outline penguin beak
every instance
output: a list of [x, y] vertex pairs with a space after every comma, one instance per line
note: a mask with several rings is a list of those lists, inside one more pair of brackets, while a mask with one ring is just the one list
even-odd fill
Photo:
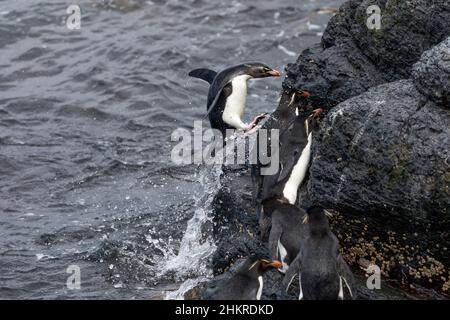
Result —
[[274, 260], [272, 262], [268, 264], [268, 266], [273, 267], [277, 269], [282, 268], [283, 264], [280, 261]]
[[268, 74], [274, 77], [280, 77], [282, 75], [280, 71], [273, 69], [269, 71], [268, 70]]
[[300, 91], [300, 95], [304, 98], [308, 99], [311, 95], [312, 94], [308, 91]]

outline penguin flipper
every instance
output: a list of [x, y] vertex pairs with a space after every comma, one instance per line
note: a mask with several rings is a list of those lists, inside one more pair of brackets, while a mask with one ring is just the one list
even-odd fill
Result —
[[191, 71], [188, 75], [191, 77], [193, 77], [201, 79], [211, 84], [216, 76], [217, 76], [217, 72], [214, 71], [209, 69], [201, 68], [200, 69], [196, 69]]
[[282, 262], [281, 258], [278, 253], [279, 253], [278, 246], [281, 236], [281, 229], [277, 223], [274, 224], [272, 220], [272, 226], [269, 237], [269, 245], [268, 243], [270, 258], [273, 260], [279, 260]]
[[338, 271], [340, 278], [342, 278], [349, 294], [350, 295], [350, 299], [353, 300], [357, 298], [356, 288], [355, 284], [355, 280], [353, 274], [345, 261], [341, 255], [338, 256], [337, 265]]
[[287, 156], [287, 158], [286, 163], [283, 164], [280, 172], [278, 178], [277, 182], [281, 182], [289, 177], [293, 169], [300, 157], [302, 150], [298, 150], [299, 146], [295, 146], [295, 148], [292, 153]]
[[226, 97], [230, 96], [232, 92], [232, 88], [231, 83], [227, 83], [217, 91], [217, 93], [214, 98], [214, 99], [210, 105], [208, 107], [207, 112], [205, 118], [209, 115], [216, 105], [219, 100], [219, 99], [223, 92], [224, 92], [225, 97]]
[[298, 255], [290, 265], [289, 268], [285, 274], [285, 275], [282, 282], [282, 287], [285, 293], [287, 293], [293, 280], [295, 276], [301, 272], [300, 259], [300, 255]]

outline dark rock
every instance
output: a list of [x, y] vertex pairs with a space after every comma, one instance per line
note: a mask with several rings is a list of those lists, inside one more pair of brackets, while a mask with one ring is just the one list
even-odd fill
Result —
[[[344, 212], [348, 217], [352, 215], [367, 218], [367, 223], [373, 235], [380, 237], [387, 230], [405, 234], [404, 239], [408, 238], [407, 246], [417, 245], [417, 250], [407, 255], [408, 259], [392, 269], [391, 275], [397, 278], [411, 270], [420, 269], [418, 256], [435, 261], [442, 269], [442, 273], [420, 274], [420, 279], [409, 279], [422, 285], [437, 284], [439, 290], [446, 280], [439, 279], [440, 274], [446, 276], [450, 263], [448, 231], [450, 227], [450, 110], [441, 108], [424, 97], [416, 88], [412, 80], [402, 80], [372, 88], [366, 93], [348, 100], [336, 106], [324, 121], [321, 133], [315, 141], [313, 148], [314, 157], [310, 170], [311, 179], [308, 184], [308, 201]], [[389, 259], [394, 252], [385, 253], [383, 259]], [[347, 248], [356, 244], [349, 242]], [[339, 226], [335, 226], [339, 231], [344, 229]]]
[[203, 282], [199, 284], [188, 290], [183, 296], [184, 300], [201, 300], [203, 292], [206, 290], [208, 282]]
[[450, 108], [450, 38], [447, 38], [445, 41], [423, 54], [421, 58], [413, 67], [413, 78], [417, 89], [428, 98], [432, 100], [439, 105], [442, 105], [443, 107]]
[[[238, 172], [229, 169], [226, 175], [222, 177], [222, 187], [216, 196], [213, 204], [214, 212], [214, 229], [213, 233], [217, 248], [212, 260], [212, 266], [215, 277], [209, 281], [201, 283], [185, 293], [184, 298], [191, 300], [199, 299], [206, 288], [214, 283], [232, 275], [236, 271], [240, 261], [245, 257], [255, 254], [268, 256], [267, 242], [262, 242], [258, 236], [259, 231], [258, 218], [249, 196], [242, 196], [250, 193], [252, 187], [250, 175], [242, 171]], [[298, 282], [293, 282], [292, 289], [288, 294], [284, 294], [282, 288], [283, 275], [275, 270], [270, 270], [264, 276], [264, 286], [262, 300], [298, 300]], [[411, 298], [415, 297], [397, 288], [392, 287], [389, 283], [383, 281], [381, 290], [370, 290], [365, 287], [366, 278], [362, 275], [356, 274], [358, 299], [370, 299], [393, 300]]]
[[[300, 90], [308, 90], [312, 94], [309, 103], [331, 111], [324, 121], [321, 134], [314, 141], [311, 175], [307, 188], [299, 191], [302, 207], [318, 202], [328, 207], [337, 209], [346, 215], [345, 225], [336, 225], [335, 228], [350, 261], [357, 256], [369, 258], [384, 266], [388, 277], [399, 279], [406, 285], [414, 283], [430, 287], [445, 293], [450, 283], [449, 229], [450, 225], [450, 131], [449, 97], [450, 85], [449, 40], [444, 40], [450, 33], [450, 3], [443, 1], [381, 1], [350, 0], [344, 4], [330, 22], [320, 44], [302, 53], [295, 64], [288, 66], [283, 95]], [[370, 30], [366, 25], [368, 5], [378, 4], [382, 15], [381, 30]], [[364, 224], [357, 223], [362, 216], [366, 220]], [[279, 109], [287, 107], [282, 102]]]
[[[280, 104], [264, 127], [284, 129], [295, 117], [289, 106], [292, 94], [299, 91], [309, 91], [311, 96], [298, 104], [331, 110], [323, 122], [320, 134], [315, 136], [309, 182], [299, 190], [300, 203], [304, 207], [314, 203], [341, 211], [332, 221], [333, 231], [339, 238], [346, 260], [355, 268], [360, 257], [379, 264], [383, 274], [382, 291], [371, 291], [365, 288], [364, 276], [358, 275], [360, 299], [391, 299], [439, 297], [420, 288], [428, 287], [445, 294], [450, 287], [450, 138], [449, 77], [448, 40], [423, 54], [427, 50], [445, 39], [450, 34], [450, 4], [443, 0], [409, 0], [350, 0], [344, 4], [329, 24], [321, 43], [303, 52], [295, 63], [288, 66]], [[253, 189], [251, 181], [243, 175], [237, 178], [229, 171], [215, 200], [214, 235], [218, 249], [213, 259], [213, 267], [216, 275], [225, 272], [237, 259], [255, 253], [267, 253], [267, 244], [259, 239], [258, 217], [248, 191]], [[264, 299], [279, 299], [281, 294], [279, 286], [282, 275], [271, 271], [265, 279]], [[366, 25], [368, 7], [374, 4], [380, 5], [382, 17], [382, 30], [369, 30]], [[385, 280], [395, 279], [408, 290], [393, 290]]]
[[374, 88], [366, 93], [348, 100], [334, 108], [325, 120], [314, 147], [314, 157], [310, 171], [311, 177], [308, 188], [313, 200], [343, 210], [362, 212], [387, 212], [392, 213], [393, 209], [426, 219], [430, 214], [450, 214], [450, 169], [448, 162], [450, 155], [450, 111], [442, 109], [427, 101], [415, 88], [411, 80], [402, 80]]
[[[247, 170], [238, 169], [235, 171], [228, 169], [226, 175], [222, 177], [222, 187], [218, 192], [215, 197], [212, 205], [214, 209], [213, 224], [214, 222], [213, 233], [217, 248], [213, 256], [213, 260], [212, 267], [215, 274], [220, 274], [225, 270], [234, 262], [241, 258], [251, 255], [257, 255], [268, 256], [267, 248], [259, 241], [258, 232], [258, 216], [255, 209], [252, 205], [252, 200], [251, 195], [245, 196], [251, 188], [251, 179], [249, 179]], [[247, 172], [247, 176], [242, 174]]]
[[351, 43], [345, 46], [337, 46], [325, 49], [319, 44], [303, 52], [296, 63], [287, 67], [286, 71], [287, 75], [282, 88], [287, 92], [291, 92], [297, 90], [305, 90], [311, 93], [310, 101], [316, 107], [320, 107], [327, 110], [339, 103], [351, 97], [364, 92], [371, 87], [375, 86], [384, 82], [382, 76], [376, 69], [358, 49], [355, 44]]
[[[283, 84], [284, 90], [290, 92], [294, 90], [309, 90], [312, 94], [311, 98], [315, 106], [329, 109], [339, 103], [364, 92], [369, 88], [380, 84], [410, 77], [413, 65], [420, 57], [423, 52], [445, 39], [450, 34], [450, 7], [447, 0], [434, 0], [431, 5], [429, 0], [413, 0], [409, 1], [397, 0], [392, 1], [382, 0], [350, 0], [343, 5], [338, 12], [331, 20], [323, 36], [321, 43], [303, 52], [295, 64], [289, 65], [287, 69], [287, 77]], [[381, 30], [369, 29], [366, 24], [369, 15], [365, 12], [370, 5], [378, 5], [381, 10]]]

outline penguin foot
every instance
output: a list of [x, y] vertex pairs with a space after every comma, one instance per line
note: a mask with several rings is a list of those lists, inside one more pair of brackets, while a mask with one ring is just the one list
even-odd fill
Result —
[[253, 119], [253, 120], [250, 124], [246, 125], [248, 126], [248, 129], [246, 130], [250, 130], [257, 126], [259, 122], [266, 118], [270, 114], [266, 113], [262, 113], [264, 114], [259, 115]]
[[286, 274], [289, 268], [289, 266], [285, 263], [283, 261], [283, 265], [282, 267], [277, 269], [280, 273], [285, 274]]
[[254, 133], [259, 130], [262, 126], [261, 125], [257, 125], [252, 127], [247, 131], [245, 132], [243, 136], [245, 137], [250, 135]]
[[314, 118], [319, 118], [321, 114], [323, 111], [323, 109], [322, 108], [318, 108], [312, 111], [312, 113]]

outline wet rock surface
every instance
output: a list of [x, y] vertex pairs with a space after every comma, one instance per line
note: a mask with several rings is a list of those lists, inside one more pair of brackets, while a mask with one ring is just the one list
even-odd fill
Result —
[[[373, 236], [384, 234], [386, 239], [392, 237], [384, 232], [403, 233], [404, 244], [398, 246], [406, 248], [417, 246], [412, 252], [404, 253], [404, 259], [397, 260], [395, 251], [384, 254], [378, 252], [376, 260], [384, 265], [386, 270], [403, 269], [392, 272], [405, 281], [407, 279], [446, 291], [448, 290], [450, 256], [448, 250], [450, 245], [448, 232], [450, 225], [450, 167], [448, 162], [450, 146], [450, 116], [445, 99], [448, 86], [444, 86], [449, 74], [444, 68], [448, 58], [444, 53], [450, 48], [448, 40], [425, 53], [422, 58], [414, 67], [414, 80], [401, 80], [376, 87], [363, 94], [337, 105], [329, 114], [322, 124], [322, 129], [314, 144], [314, 157], [310, 170], [311, 178], [308, 184], [309, 201], [347, 213], [370, 219], [368, 225], [372, 230]], [[425, 265], [433, 265], [427, 273], [416, 272]], [[384, 259], [390, 256], [394, 258], [389, 264]], [[367, 255], [366, 250], [360, 254]]]
[[[314, 143], [314, 158], [310, 170], [311, 178], [308, 184], [308, 194], [302, 200], [320, 204], [346, 213], [347, 218], [353, 215], [369, 219], [363, 230], [356, 228], [348, 233], [355, 235], [359, 232], [358, 238], [346, 236], [349, 260], [358, 256], [368, 257], [382, 265], [387, 275], [398, 278], [405, 283], [418, 283], [444, 292], [448, 292], [449, 274], [449, 223], [450, 198], [449, 159], [450, 115], [448, 111], [449, 43], [448, 39], [424, 53], [418, 62], [413, 65], [412, 79], [393, 82], [375, 87], [363, 94], [347, 100], [333, 108], [324, 121], [321, 133]], [[363, 241], [370, 233], [376, 241]], [[392, 240], [400, 232], [402, 241]]]
[[[254, 208], [251, 204], [251, 191], [252, 185], [249, 171], [242, 168], [236, 171], [228, 171], [227, 175], [222, 177], [223, 188], [218, 192], [214, 201], [214, 238], [218, 247], [211, 260], [215, 278], [211, 282], [231, 276], [236, 270], [245, 257], [254, 253], [269, 256], [267, 243], [259, 240], [259, 233], [258, 216]], [[367, 290], [365, 274], [356, 263], [353, 269], [356, 278], [358, 299], [385, 300], [416, 299], [420, 297], [396, 288], [395, 282], [391, 283], [382, 278], [382, 290]], [[282, 294], [282, 282], [284, 275], [274, 270], [269, 270], [264, 277], [263, 300], [276, 300], [280, 299], [297, 300], [299, 291], [296, 280], [287, 294]], [[200, 299], [204, 290], [209, 286], [208, 282], [203, 282], [184, 293], [184, 299], [195, 300]], [[342, 218], [339, 214], [331, 221], [334, 232], [338, 235], [338, 229]], [[429, 294], [423, 296], [429, 298]]]
[[[301, 203], [318, 203], [343, 213], [342, 224], [334, 224], [348, 261], [356, 265], [359, 258], [367, 258], [380, 266], [386, 277], [397, 280], [411, 288], [422, 286], [434, 289], [444, 294], [448, 293], [450, 280], [449, 232], [450, 220], [449, 138], [450, 116], [448, 110], [449, 74], [449, 27], [438, 28], [448, 24], [450, 5], [438, 1], [428, 8], [424, 1], [394, 2], [377, 1], [383, 12], [382, 29], [377, 31], [366, 28], [362, 9], [369, 5], [364, 1], [348, 1], [330, 23], [320, 45], [302, 53], [296, 64], [288, 67], [288, 77], [284, 84], [285, 92], [296, 90], [311, 90], [311, 101], [330, 110], [323, 122], [321, 131], [314, 141], [310, 178], [305, 192], [300, 191]], [[437, 32], [423, 33], [416, 25]], [[427, 14], [433, 18], [420, 23]]]
[[365, 212], [386, 212], [391, 214], [390, 220], [395, 222], [395, 211], [402, 215], [408, 212], [424, 221], [443, 215], [440, 220], [441, 225], [447, 222], [450, 207], [449, 168], [448, 162], [450, 146], [450, 113], [425, 100], [410, 80], [402, 80], [371, 89], [366, 93], [338, 105], [328, 116], [323, 123], [321, 134], [317, 138], [315, 146], [315, 154], [310, 171], [311, 176], [309, 191], [314, 201], [319, 201], [329, 207], [335, 206], [341, 210]]
[[[447, 1], [443, 0], [434, 1], [432, 6], [427, 0], [397, 1], [376, 0], [378, 1], [352, 0], [345, 3], [329, 23], [320, 43], [303, 52], [295, 63], [287, 66], [287, 77], [283, 85], [285, 91], [307, 90], [312, 93], [311, 99], [316, 106], [329, 109], [353, 96], [360, 94], [372, 87], [380, 84], [410, 77], [413, 65], [420, 57], [422, 53], [442, 41], [450, 34], [450, 7]], [[367, 8], [372, 5], [378, 5], [381, 11], [381, 29], [369, 29], [366, 24], [369, 17], [366, 12]]]
[[446, 40], [430, 50], [425, 52], [419, 61], [414, 65], [413, 72], [413, 77], [417, 90], [438, 105], [446, 108], [450, 108], [450, 38], [447, 38]]
[[[427, 289], [429, 279], [428, 275], [433, 273], [433, 279], [439, 278], [436, 274], [444, 272], [443, 264], [431, 258], [420, 245], [412, 246], [410, 238], [418, 235], [410, 234], [408, 238], [406, 233], [397, 233], [388, 230], [383, 222], [376, 223], [369, 217], [358, 217], [347, 213], [343, 214], [336, 213], [330, 220], [332, 229], [340, 241], [343, 253], [355, 276], [358, 299], [372, 300], [437, 299], [446, 298], [434, 290]], [[252, 184], [250, 175], [248, 171], [242, 169], [237, 172], [230, 172], [222, 178], [223, 187], [218, 193], [214, 201], [214, 237], [217, 247], [211, 261], [215, 279], [230, 276], [242, 260], [250, 254], [255, 253], [269, 256], [267, 243], [260, 240], [260, 229], [258, 223], [258, 216], [254, 208], [251, 204], [251, 192]], [[284, 275], [272, 269], [265, 274], [262, 300], [274, 300], [283, 299], [296, 300], [298, 296], [298, 286], [296, 280], [287, 294], [282, 294], [282, 282]], [[359, 260], [364, 257], [378, 264], [382, 270], [381, 290], [369, 290], [366, 285], [366, 276], [360, 265]], [[208, 282], [202, 282], [184, 294], [185, 299], [195, 300], [200, 299], [203, 292], [208, 286]], [[407, 277], [403, 279], [398, 276], [410, 271], [422, 279], [416, 281], [417, 285], [410, 285]], [[410, 257], [415, 257], [422, 254], [410, 264], [412, 268], [406, 268], [402, 263]], [[395, 256], [395, 260], [390, 259]]]
[[[285, 114], [292, 93], [305, 90], [312, 94], [306, 103], [329, 110], [313, 143], [313, 159], [308, 183], [299, 192], [301, 205], [317, 203], [337, 211], [331, 222], [333, 230], [339, 238], [345, 258], [352, 267], [358, 282], [358, 295], [360, 299], [415, 299], [446, 298], [450, 287], [449, 229], [450, 225], [450, 130], [448, 58], [450, 23], [450, 5], [444, 1], [434, 1], [431, 7], [427, 1], [358, 1], [346, 2], [329, 24], [320, 44], [305, 50], [294, 64], [288, 66], [281, 103], [274, 114]], [[266, 244], [258, 241], [259, 230], [250, 195], [252, 189], [250, 178], [244, 174], [238, 178], [228, 174], [226, 186], [217, 196], [220, 201], [215, 210], [218, 247], [214, 260], [214, 273], [220, 274], [227, 270], [228, 266], [250, 252], [267, 252]], [[373, 291], [366, 289], [364, 274], [358, 265], [362, 258], [380, 266], [382, 274], [382, 291]], [[366, 8], [372, 4], [378, 4], [383, 11], [382, 30], [368, 30], [366, 24]], [[274, 271], [266, 275], [263, 298], [280, 299], [279, 285], [282, 276]], [[265, 127], [281, 127], [275, 120]], [[289, 115], [281, 120], [289, 124]]]

